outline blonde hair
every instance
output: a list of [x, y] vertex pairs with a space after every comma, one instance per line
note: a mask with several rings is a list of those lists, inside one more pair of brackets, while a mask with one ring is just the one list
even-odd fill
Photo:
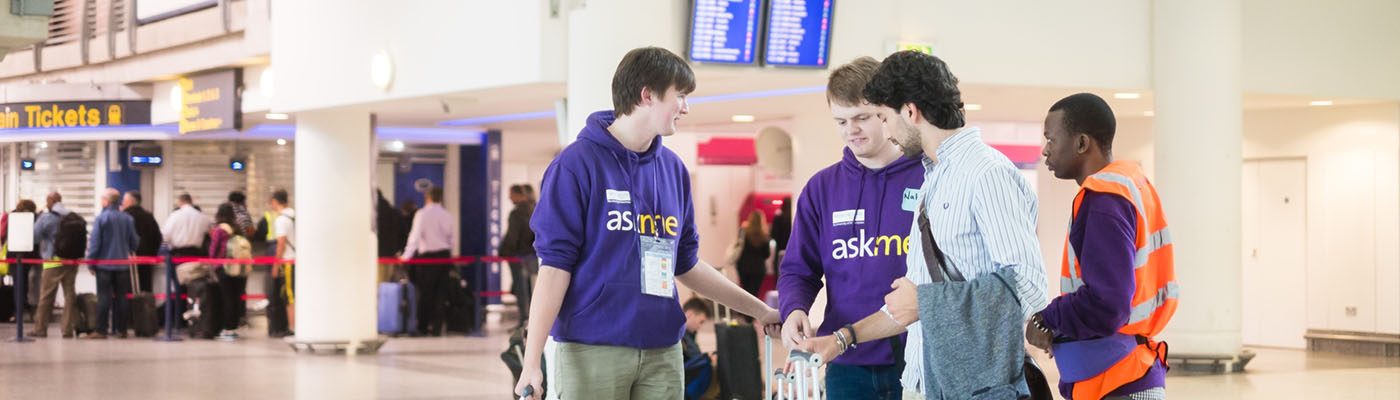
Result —
[[745, 230], [746, 239], [751, 242], [758, 243], [767, 243], [769, 239], [768, 235], [765, 233], [764, 224], [765, 223], [763, 213], [759, 211], [753, 211], [748, 218]]

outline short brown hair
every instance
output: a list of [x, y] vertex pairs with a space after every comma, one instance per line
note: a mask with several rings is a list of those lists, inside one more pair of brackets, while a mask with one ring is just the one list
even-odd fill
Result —
[[443, 196], [443, 191], [442, 187], [435, 186], [426, 191], [426, 199], [435, 203], [441, 203]]
[[836, 104], [846, 106], [860, 105], [864, 101], [863, 90], [879, 68], [880, 62], [869, 56], [862, 56], [832, 71], [829, 77], [827, 87], [827, 99], [829, 104]]
[[674, 87], [681, 92], [688, 94], [696, 88], [695, 76], [687, 63], [680, 57], [666, 49], [657, 47], [644, 47], [629, 51], [620, 62], [614, 74], [611, 86], [614, 111], [617, 116], [628, 115], [642, 102], [641, 93], [643, 87], [658, 96], [664, 95], [669, 88]]

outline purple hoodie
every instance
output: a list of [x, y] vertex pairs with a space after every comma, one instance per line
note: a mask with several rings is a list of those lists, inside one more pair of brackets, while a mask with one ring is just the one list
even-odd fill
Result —
[[[880, 309], [893, 281], [905, 275], [908, 240], [924, 172], [920, 162], [902, 157], [882, 169], [871, 170], [860, 163], [847, 147], [841, 161], [816, 173], [806, 184], [798, 201], [791, 239], [782, 264], [777, 286], [780, 293], [780, 313], [785, 320], [794, 309], [808, 311], [822, 285], [823, 274], [827, 280], [827, 307], [823, 323], [817, 330], [818, 335], [826, 335], [848, 324], [852, 324]], [[837, 363], [851, 365], [889, 365], [895, 363], [888, 340], [860, 344], [832, 361]]]
[[541, 197], [529, 223], [536, 236], [534, 245], [542, 264], [572, 273], [571, 280], [551, 333], [557, 341], [648, 349], [663, 348], [677, 344], [684, 333], [685, 318], [672, 286], [672, 298], [643, 294], [639, 234], [676, 240], [675, 276], [683, 275], [698, 262], [698, 236], [695, 230], [689, 174], [682, 161], [656, 138], [648, 150], [639, 154], [625, 148], [606, 130], [615, 120], [612, 110], [592, 113], [577, 140], [562, 151], [548, 167], [541, 185]]

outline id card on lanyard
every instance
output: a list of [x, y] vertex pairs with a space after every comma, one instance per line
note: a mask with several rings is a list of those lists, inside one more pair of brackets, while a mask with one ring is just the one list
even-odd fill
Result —
[[675, 282], [676, 240], [644, 235], [638, 235], [640, 253], [642, 264], [642, 289], [644, 294], [670, 298], [675, 298]]

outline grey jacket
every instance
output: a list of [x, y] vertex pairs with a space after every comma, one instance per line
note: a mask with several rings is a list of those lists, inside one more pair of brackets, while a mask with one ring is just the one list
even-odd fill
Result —
[[1012, 399], [1030, 394], [1024, 378], [1023, 365], [1025, 350], [1023, 346], [1024, 328], [1020, 302], [1017, 298], [1015, 272], [1008, 267], [969, 281], [947, 281], [921, 285], [917, 287], [919, 315], [924, 339], [924, 377], [926, 398], [930, 400], [949, 399]]

